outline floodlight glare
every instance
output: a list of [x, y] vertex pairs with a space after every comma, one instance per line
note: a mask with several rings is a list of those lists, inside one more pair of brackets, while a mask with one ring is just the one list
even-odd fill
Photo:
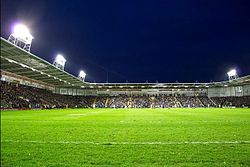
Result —
[[228, 72], [227, 73], [229, 80], [230, 81], [238, 78], [237, 71], [234, 69], [233, 69]]
[[25, 26], [21, 24], [17, 24], [17, 26], [16, 24], [13, 31], [13, 35], [17, 37], [18, 38], [20, 38], [20, 40], [28, 41], [33, 39], [33, 37], [30, 33], [29, 29]]
[[29, 52], [30, 52], [30, 49], [33, 37], [30, 33], [29, 29], [24, 25], [20, 24], [16, 24], [13, 29], [13, 31], [11, 35], [10, 35], [8, 39], [9, 41], [17, 46], [18, 46]]
[[82, 69], [79, 73], [79, 76], [78, 77], [82, 80], [84, 81], [86, 76], [86, 74]]
[[237, 70], [234, 69], [230, 70], [228, 73], [227, 72], [228, 76], [233, 76], [237, 75], [236, 71]]
[[54, 63], [53, 64], [58, 68], [62, 70], [64, 70], [65, 62], [66, 64], [66, 59], [60, 54], [59, 53], [55, 59]]
[[65, 65], [66, 59], [60, 54], [58, 54], [55, 60], [57, 63], [63, 66]]

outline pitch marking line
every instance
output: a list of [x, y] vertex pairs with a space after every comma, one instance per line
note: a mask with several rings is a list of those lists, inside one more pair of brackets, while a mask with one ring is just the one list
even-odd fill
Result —
[[109, 111], [104, 111], [94, 112], [90, 111], [92, 112], [80, 113], [76, 113], [68, 114], [68, 116], [79, 117], [83, 116], [96, 115], [108, 112]]
[[195, 141], [171, 142], [172, 141], [168, 142], [101, 142], [83, 141], [35, 141], [30, 141], [12, 140], [1, 140], [1, 143], [27, 143], [46, 144], [82, 144], [101, 145], [186, 145], [198, 145], [217, 144], [250, 144], [250, 141]]

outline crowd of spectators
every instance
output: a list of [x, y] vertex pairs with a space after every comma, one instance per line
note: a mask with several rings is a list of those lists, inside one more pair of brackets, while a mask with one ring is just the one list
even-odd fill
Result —
[[228, 106], [229, 107], [249, 107], [250, 105], [250, 96], [244, 96], [240, 97], [212, 97], [211, 99], [217, 106], [218, 107]]
[[1, 90], [1, 108], [57, 108], [74, 107], [78, 104], [75, 99], [78, 97], [55, 94], [48, 90], [32, 87], [22, 85], [15, 83], [11, 83], [2, 81], [0, 82]]
[[[187, 108], [194, 107], [204, 107], [204, 106], [199, 98], [200, 97], [192, 96], [179, 96], [178, 95], [177, 100], [181, 102], [183, 108], [184, 107], [189, 107]], [[205, 98], [207, 97], [202, 97]]]
[[107, 106], [105, 107], [112, 108], [128, 108], [129, 104], [128, 105], [129, 101], [129, 97], [125, 95], [118, 95], [120, 96], [116, 96], [108, 97], [107, 99], [108, 103], [107, 101]]
[[231, 106], [239, 107], [243, 107], [250, 106], [250, 96], [236, 97], [215, 97], [209, 98], [206, 96], [189, 96], [181, 95], [183, 96], [163, 95], [165, 94], [157, 95], [128, 95], [106, 96], [76, 96], [55, 94], [51, 91], [43, 89], [26, 86], [18, 84], [1, 81], [0, 83], [1, 89], [1, 108], [10, 108], [8, 109], [17, 108], [162, 108], [185, 107], [191, 108], [194, 107], [233, 107]]

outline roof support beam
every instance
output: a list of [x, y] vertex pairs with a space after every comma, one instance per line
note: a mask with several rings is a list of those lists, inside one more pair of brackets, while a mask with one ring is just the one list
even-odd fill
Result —
[[17, 66], [19, 65], [6, 63], [1, 63], [1, 68], [6, 67]]
[[14, 49], [16, 47], [1, 47], [1, 51], [9, 51]]
[[31, 70], [27, 70], [29, 71], [20, 71], [14, 72], [20, 75], [25, 74], [33, 74], [37, 73]]
[[[18, 73], [25, 72], [30, 72], [31, 70], [30, 69], [22, 68], [16, 67], [18, 68], [8, 68], [5, 70], [17, 73], [20, 72]], [[4, 68], [3, 67], [3, 69], [4, 69]]]
[[[24, 75], [31, 78], [32, 77], [37, 77], [35, 76], [41, 77], [41, 74], [40, 73], [36, 73], [32, 72], [34, 73], [23, 73]], [[19, 74], [19, 73], [18, 72], [18, 74]]]

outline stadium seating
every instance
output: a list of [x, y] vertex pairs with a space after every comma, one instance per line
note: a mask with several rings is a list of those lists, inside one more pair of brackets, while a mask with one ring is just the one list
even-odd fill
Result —
[[1, 89], [1, 109], [24, 108], [162, 108], [185, 107], [193, 108], [200, 107], [232, 107], [230, 106], [241, 107], [250, 106], [250, 96], [236, 97], [215, 97], [209, 98], [206, 96], [171, 96], [162, 94], [160, 95], [135, 95], [127, 96], [129, 95], [106, 96], [76, 96], [55, 94], [51, 91], [38, 88], [31, 87], [18, 84], [1, 81], [0, 83]]
[[245, 96], [241, 97], [212, 97], [211, 99], [216, 103], [218, 107], [227, 106], [232, 106], [239, 107], [250, 106], [250, 96]]

